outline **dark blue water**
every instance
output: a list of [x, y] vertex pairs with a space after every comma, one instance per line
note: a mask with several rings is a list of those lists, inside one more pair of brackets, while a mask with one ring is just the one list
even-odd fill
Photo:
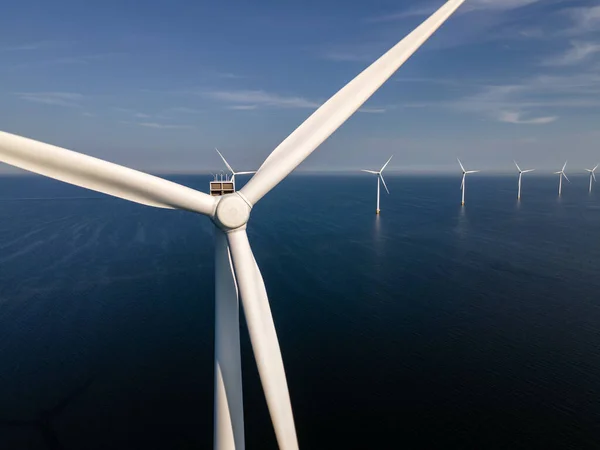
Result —
[[[467, 207], [460, 208], [460, 177], [386, 177], [392, 194], [382, 196], [382, 216], [375, 217], [375, 180], [368, 176], [326, 177], [292, 176], [255, 207], [248, 233], [265, 279], [282, 349], [302, 449], [500, 449], [599, 448], [600, 432], [600, 195], [587, 194], [587, 178], [573, 179], [557, 200], [557, 178], [531, 176], [524, 179], [523, 202], [516, 204], [516, 178], [473, 176], [468, 180]], [[13, 422], [35, 420], [43, 410], [54, 410], [45, 428], [55, 435], [63, 449], [208, 449], [212, 447], [213, 307], [213, 260], [212, 223], [189, 213], [148, 208], [37, 177], [0, 177], [0, 449], [48, 449], [41, 425]], [[245, 328], [242, 324], [247, 448], [275, 449], [275, 441]], [[206, 191], [207, 177], [178, 177], [177, 181]]]

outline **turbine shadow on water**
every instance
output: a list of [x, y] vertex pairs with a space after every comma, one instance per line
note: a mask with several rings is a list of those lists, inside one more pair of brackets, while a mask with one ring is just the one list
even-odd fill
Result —
[[47, 449], [54, 450], [62, 450], [64, 449], [53, 426], [53, 421], [64, 412], [64, 410], [85, 392], [93, 382], [93, 378], [89, 378], [86, 382], [76, 388], [50, 409], [44, 409], [39, 412], [36, 418], [24, 420], [18, 419], [6, 419], [0, 418], [0, 427], [21, 427], [36, 428], [39, 430]]

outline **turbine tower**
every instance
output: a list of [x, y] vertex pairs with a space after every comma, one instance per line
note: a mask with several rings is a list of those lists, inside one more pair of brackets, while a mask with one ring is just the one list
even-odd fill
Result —
[[463, 173], [462, 178], [461, 188], [462, 194], [462, 200], [461, 205], [465, 205], [465, 200], [466, 180], [466, 175], [468, 174], [481, 172], [478, 170], [466, 171], [462, 163], [461, 163], [460, 159], [457, 158], [458, 161]]
[[522, 199], [521, 198], [521, 190], [522, 180], [522, 176], [524, 173], [528, 173], [533, 171], [536, 169], [521, 170], [519, 166], [515, 160], [514, 162], [519, 172], [518, 187], [518, 200]]
[[597, 165], [592, 169], [585, 169], [586, 171], [590, 173], [590, 177], [589, 190], [590, 194], [592, 192], [592, 188], [593, 182], [595, 182], [596, 181], [595, 172], [599, 165]]
[[271, 153], [244, 187], [235, 193], [212, 196], [161, 178], [59, 147], [0, 131], [0, 161], [61, 181], [152, 207], [183, 210], [206, 216], [215, 224], [215, 359], [214, 448], [218, 450], [240, 450], [245, 448], [239, 334], [239, 298], [242, 305], [259, 374], [279, 448], [283, 450], [298, 450], [298, 444], [291, 403], [280, 349], [263, 278], [254, 256], [246, 231], [253, 206], [272, 190], [357, 111], [430, 37], [466, 0], [448, 0], [428, 19], [345, 86], [319, 108]]
[[558, 193], [560, 197], [562, 194], [562, 182], [563, 176], [570, 184], [570, 181], [564, 172], [567, 164], [567, 162], [566, 161], [561, 171], [555, 172], [555, 174], [559, 174], [559, 189]]
[[382, 182], [388, 194], [389, 194], [389, 191], [382, 175], [382, 173], [391, 160], [393, 156], [393, 154], [379, 171], [361, 170], [361, 171], [377, 175], [377, 199], [376, 214], [380, 214], [380, 181]]
[[254, 174], [257, 171], [253, 171], [235, 172], [233, 169], [221, 153], [216, 147], [215, 149], [225, 164], [227, 168], [231, 171], [232, 175], [230, 180], [233, 184], [233, 187], [235, 191], [235, 179], [236, 175]]

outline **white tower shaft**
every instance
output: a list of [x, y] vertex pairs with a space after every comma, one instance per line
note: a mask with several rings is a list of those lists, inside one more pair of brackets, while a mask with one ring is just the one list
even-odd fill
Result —
[[243, 397], [240, 346], [239, 305], [237, 285], [234, 277], [229, 247], [224, 233], [220, 229], [215, 229], [215, 331], [214, 394], [214, 441], [213, 446], [215, 450], [245, 450], [244, 430]]
[[559, 178], [559, 196], [561, 196], [562, 192], [562, 177], [563, 177], [562, 173], [560, 173]]
[[523, 172], [519, 173], [518, 188], [518, 200], [522, 199], [521, 198], [521, 193], [522, 177], [522, 173]]
[[377, 199], [376, 214], [380, 214], [380, 178], [378, 174], [377, 179]]

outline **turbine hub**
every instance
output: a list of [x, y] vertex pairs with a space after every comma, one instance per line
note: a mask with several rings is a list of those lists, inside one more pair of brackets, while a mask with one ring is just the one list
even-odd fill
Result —
[[218, 226], [226, 231], [240, 228], [248, 222], [250, 214], [250, 206], [238, 193], [223, 195], [217, 206], [214, 219]]

